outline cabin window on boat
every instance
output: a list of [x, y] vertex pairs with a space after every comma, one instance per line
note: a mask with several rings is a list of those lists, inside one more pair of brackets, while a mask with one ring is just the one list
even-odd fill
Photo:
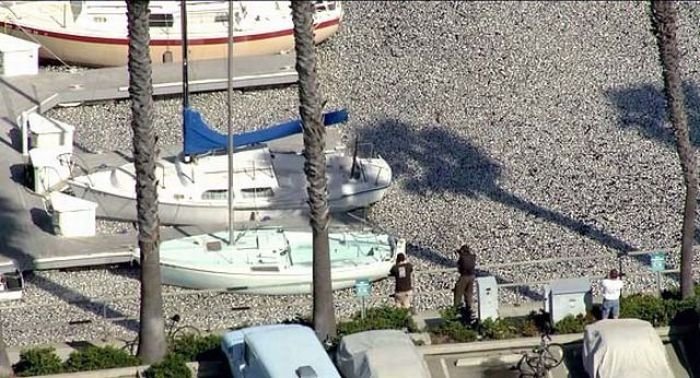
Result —
[[221, 189], [217, 190], [209, 190], [202, 193], [202, 200], [224, 200], [228, 199], [228, 190], [226, 189]]
[[274, 193], [271, 187], [259, 187], [257, 188], [249, 188], [241, 189], [242, 198], [272, 197]]
[[149, 27], [172, 27], [174, 23], [173, 16], [172, 14], [151, 14], [149, 18]]
[[[215, 22], [220, 23], [228, 23], [228, 13], [220, 13], [215, 16]], [[234, 12], [233, 15], [233, 19], [236, 24], [240, 23], [242, 19], [240, 12]]]
[[210, 252], [214, 251], [214, 252], [223, 250], [222, 249], [222, 245], [221, 242], [217, 241], [213, 241], [215, 242], [207, 242], [206, 245], [206, 250]]
[[336, 5], [335, 1], [328, 1], [330, 2], [324, 1], [316, 1], [315, 4], [316, 11], [331, 11], [335, 10], [336, 6]]

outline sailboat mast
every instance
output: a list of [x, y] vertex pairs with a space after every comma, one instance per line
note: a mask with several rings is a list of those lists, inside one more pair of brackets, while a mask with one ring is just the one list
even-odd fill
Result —
[[183, 84], [183, 109], [189, 107], [188, 76], [188, 46], [187, 25], [187, 21], [186, 0], [181, 0], [181, 24], [182, 34], [181, 38], [182, 42], [182, 66], [183, 70], [182, 74]]
[[[187, 140], [187, 129], [185, 124], [186, 120], [186, 111], [189, 106], [188, 72], [188, 48], [187, 25], [187, 21], [186, 0], [181, 0], [181, 37], [182, 59], [182, 67], [183, 101], [182, 118], [183, 140]], [[189, 156], [184, 156], [185, 161], [189, 161]]]
[[234, 237], [234, 211], [233, 202], [234, 198], [233, 193], [233, 141], [232, 118], [232, 79], [233, 69], [232, 65], [233, 45], [233, 1], [229, 1], [228, 4], [229, 11], [228, 18], [228, 68], [227, 103], [228, 107], [227, 111], [228, 131], [227, 149], [228, 155], [228, 216], [229, 245], [233, 245]]

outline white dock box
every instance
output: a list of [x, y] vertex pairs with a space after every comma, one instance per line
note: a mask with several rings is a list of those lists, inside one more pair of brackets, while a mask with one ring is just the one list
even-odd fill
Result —
[[29, 155], [33, 178], [33, 190], [40, 195], [55, 189], [60, 189], [59, 185], [70, 177], [70, 150], [61, 147], [59, 148], [34, 148], [29, 151]]
[[492, 276], [476, 277], [478, 298], [478, 317], [480, 321], [490, 318], [496, 321], [499, 317], [499, 307], [498, 286], [495, 277]]
[[87, 237], [95, 235], [95, 211], [98, 205], [94, 202], [88, 201], [58, 192], [51, 192], [50, 197], [51, 206], [53, 209], [53, 224], [57, 234], [66, 237]]
[[68, 149], [72, 149], [73, 143], [74, 126], [68, 124], [57, 120], [48, 118], [34, 112], [27, 115], [26, 120], [28, 124], [30, 133], [30, 141], [29, 148], [47, 148], [64, 147]]
[[568, 315], [575, 316], [579, 314], [585, 315], [587, 311], [591, 309], [592, 303], [591, 285], [589, 279], [585, 278], [576, 278], [574, 279], [569, 279], [553, 280], [545, 290], [545, 308], [550, 314], [554, 324]]
[[5, 34], [0, 33], [0, 76], [10, 77], [24, 75], [36, 75], [38, 72], [38, 50], [40, 45]]

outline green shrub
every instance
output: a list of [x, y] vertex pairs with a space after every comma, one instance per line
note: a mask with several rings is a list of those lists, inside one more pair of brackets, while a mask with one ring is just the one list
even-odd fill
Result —
[[568, 315], [555, 324], [554, 331], [559, 334], [582, 333], [586, 325], [594, 322], [595, 320], [593, 316], [589, 314], [585, 315], [581, 314], [575, 315], [577, 316]]
[[697, 325], [700, 321], [700, 297], [694, 297], [684, 300], [673, 300], [673, 299], [664, 301], [666, 316], [669, 325]]
[[436, 325], [429, 326], [427, 330], [430, 334], [432, 343], [437, 344], [451, 342], [471, 342], [477, 340], [477, 333], [472, 329], [463, 325], [462, 323], [452, 320], [445, 320]]
[[360, 313], [356, 314], [351, 321], [343, 322], [338, 323], [337, 328], [339, 337], [349, 334], [361, 332], [369, 330], [390, 329], [406, 329], [410, 332], [416, 331], [417, 327], [408, 309], [404, 309], [387, 306], [382, 307], [372, 308], [366, 310], [365, 318], [363, 320]]
[[42, 375], [57, 374], [63, 372], [63, 367], [61, 359], [56, 353], [55, 348], [50, 347], [48, 348], [33, 348], [21, 351], [18, 363], [14, 365], [13, 369], [18, 376], [27, 376]]
[[170, 353], [166, 356], [162, 362], [151, 366], [143, 373], [146, 378], [192, 378], [193, 375], [191, 370], [186, 364], [182, 356]]
[[222, 337], [217, 335], [207, 335], [203, 336], [192, 334], [186, 334], [174, 340], [169, 348], [172, 353], [179, 355], [186, 361], [224, 361], [224, 357], [220, 347], [221, 343]]
[[519, 326], [518, 322], [514, 320], [506, 318], [500, 318], [495, 321], [489, 318], [484, 321], [480, 324], [481, 335], [486, 339], [491, 339], [498, 340], [518, 337], [522, 333], [518, 326]]
[[478, 339], [478, 335], [475, 330], [462, 324], [460, 314], [458, 310], [450, 306], [440, 310], [441, 322], [426, 327], [426, 331], [430, 333], [432, 343], [436, 344], [452, 342], [471, 342]]
[[440, 315], [442, 319], [449, 321], [461, 321], [461, 315], [458, 309], [454, 307], [450, 306], [447, 307], [439, 310]]
[[75, 351], [70, 354], [68, 359], [64, 364], [64, 370], [70, 372], [86, 371], [115, 368], [120, 367], [135, 366], [139, 364], [139, 359], [131, 355], [127, 352], [110, 346], [98, 347], [94, 346], [91, 346]]
[[634, 294], [627, 297], [622, 298], [620, 304], [620, 318], [638, 318], [649, 322], [655, 326], [660, 326], [667, 325], [670, 320], [667, 313], [668, 308], [665, 302], [662, 298], [646, 294]]
[[539, 327], [536, 319], [531, 315], [522, 320], [521, 326], [519, 328], [521, 335], [527, 337], [531, 337], [536, 336], [540, 334], [540, 327]]

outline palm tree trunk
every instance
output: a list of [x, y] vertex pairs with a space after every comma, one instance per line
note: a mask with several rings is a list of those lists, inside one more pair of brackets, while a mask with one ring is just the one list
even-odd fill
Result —
[[324, 153], [325, 147], [325, 130], [322, 119], [321, 101], [319, 97], [316, 67], [316, 55], [314, 41], [313, 22], [314, 6], [311, 1], [292, 1], [292, 16], [294, 27], [296, 58], [296, 68], [299, 78], [300, 113], [303, 125], [303, 133], [305, 164], [304, 170], [307, 177], [310, 212], [310, 220], [313, 236], [313, 322], [315, 331], [320, 340], [325, 341], [336, 336], [336, 328], [331, 279], [328, 230], [329, 218], [327, 195], [326, 161]]
[[694, 293], [694, 287], [692, 271], [695, 221], [695, 213], [697, 205], [698, 178], [696, 172], [696, 164], [694, 152], [689, 140], [688, 124], [679, 66], [680, 56], [677, 41], [677, 13], [675, 1], [660, 1], [654, 0], [651, 8], [652, 21], [657, 39], [659, 54], [663, 72], [664, 84], [668, 113], [675, 132], [677, 149], [686, 187], [686, 192], [682, 232], [681, 263], [681, 293], [683, 298], [690, 298]]
[[138, 220], [138, 244], [140, 249], [141, 285], [140, 320], [138, 355], [146, 363], [150, 364], [162, 360], [166, 352], [166, 345], [163, 315], [163, 306], [159, 260], [159, 223], [155, 168], [155, 157], [158, 153], [153, 125], [153, 108], [151, 66], [149, 51], [150, 36], [149, 31], [149, 0], [131, 0], [127, 2], [128, 10], [129, 53], [128, 57], [129, 89], [131, 101], [134, 157]]
[[0, 319], [0, 377], [9, 377], [13, 376], [13, 371], [12, 367], [7, 351], [7, 346], [4, 340], [4, 328]]

